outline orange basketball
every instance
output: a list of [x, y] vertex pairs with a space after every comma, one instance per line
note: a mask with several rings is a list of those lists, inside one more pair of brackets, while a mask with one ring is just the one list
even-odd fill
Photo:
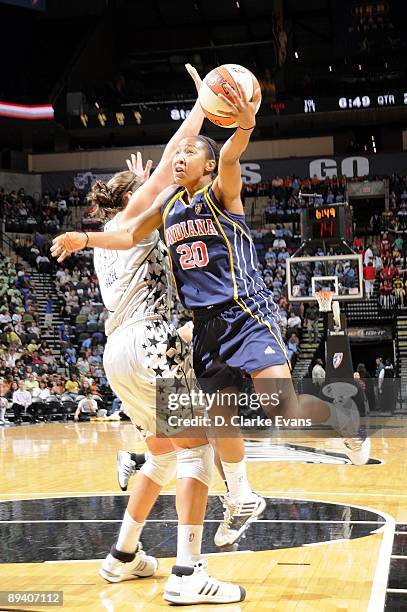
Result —
[[[230, 110], [226, 103], [219, 97], [219, 93], [223, 94], [227, 98], [231, 99], [230, 93], [225, 86], [227, 84], [238, 93], [237, 83], [244, 90], [249, 100], [253, 98], [254, 91], [259, 85], [257, 78], [249, 70], [242, 66], [235, 64], [225, 64], [214, 69], [206, 75], [202, 83], [199, 94], [199, 101], [206, 116], [211, 122], [221, 127], [228, 128], [234, 128], [238, 125], [233, 118], [229, 118], [222, 116], [219, 112]], [[261, 102], [260, 100], [257, 109], [257, 111]]]

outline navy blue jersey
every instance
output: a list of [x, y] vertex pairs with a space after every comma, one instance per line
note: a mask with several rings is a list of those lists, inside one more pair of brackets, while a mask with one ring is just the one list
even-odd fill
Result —
[[225, 210], [215, 197], [210, 184], [196, 193], [189, 205], [185, 188], [179, 187], [173, 196], [164, 203], [162, 210], [165, 240], [169, 251], [173, 277], [180, 300], [187, 309], [195, 309], [219, 304], [234, 300], [245, 309], [251, 310], [254, 300], [250, 297], [264, 292], [270, 302], [269, 307], [274, 316], [276, 308], [258, 270], [257, 254], [244, 215], [234, 214]]

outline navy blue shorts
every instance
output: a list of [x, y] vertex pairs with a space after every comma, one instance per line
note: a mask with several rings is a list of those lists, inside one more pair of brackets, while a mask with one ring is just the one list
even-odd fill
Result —
[[251, 297], [213, 307], [194, 310], [194, 337], [193, 341], [194, 353], [194, 371], [204, 392], [214, 392], [230, 386], [240, 387], [245, 373], [249, 374], [276, 365], [285, 365], [288, 361], [287, 353], [278, 323], [277, 309], [269, 293], [264, 291]]

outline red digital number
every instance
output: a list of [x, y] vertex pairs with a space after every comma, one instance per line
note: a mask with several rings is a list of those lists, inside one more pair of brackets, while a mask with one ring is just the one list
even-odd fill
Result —
[[204, 267], [208, 264], [209, 258], [207, 248], [205, 244], [201, 241], [198, 241], [191, 244], [191, 246], [184, 244], [178, 246], [176, 250], [180, 257], [180, 265], [183, 270], [191, 269], [197, 267]]
[[321, 224], [321, 228], [320, 233], [321, 238], [328, 237], [333, 237], [334, 235], [334, 224], [333, 220], [329, 220], [325, 219]]

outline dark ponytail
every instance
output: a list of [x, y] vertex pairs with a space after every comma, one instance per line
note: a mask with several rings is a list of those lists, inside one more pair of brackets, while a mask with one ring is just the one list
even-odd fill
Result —
[[140, 185], [135, 175], [129, 171], [124, 171], [116, 174], [106, 183], [100, 180], [96, 181], [88, 194], [87, 199], [90, 209], [90, 216], [97, 218], [103, 221], [111, 218], [116, 214], [125, 208], [123, 201], [125, 194], [130, 191], [135, 191]]

